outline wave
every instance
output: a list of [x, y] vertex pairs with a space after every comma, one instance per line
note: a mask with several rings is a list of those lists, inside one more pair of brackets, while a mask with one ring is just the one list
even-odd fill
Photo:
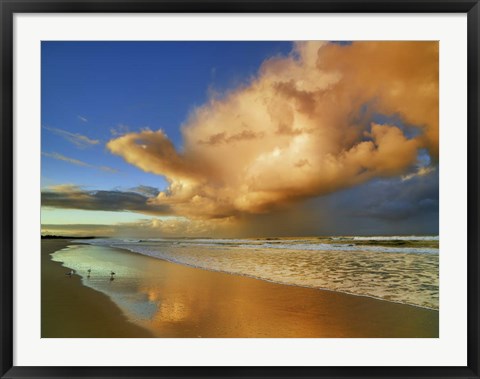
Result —
[[[290, 250], [313, 251], [366, 252], [391, 253], [414, 254], [438, 254], [440, 249], [433, 247], [409, 247], [373, 245], [366, 245], [351, 243], [338, 243], [339, 239], [328, 242], [309, 239], [281, 239], [273, 241], [269, 240], [229, 239], [148, 239], [141, 240], [122, 239], [93, 239], [88, 243], [102, 245], [125, 244], [149, 244], [153, 243], [159, 245], [193, 247], [197, 246], [223, 249], [229, 247], [233, 248], [252, 249], [273, 249]], [[380, 241], [395, 241], [400, 237], [373, 237]], [[366, 237], [350, 237], [350, 240], [367, 241]], [[403, 241], [413, 240], [405, 237]], [[433, 239], [425, 239], [425, 241], [436, 241]], [[83, 242], [85, 241], [79, 240], [75, 242]], [[368, 242], [372, 240], [369, 236]], [[418, 238], [416, 241], [423, 241]]]
[[119, 239], [88, 240], [89, 244], [109, 246], [126, 249], [132, 252], [176, 263], [209, 270], [247, 276], [283, 284], [302, 286], [366, 296], [438, 310], [438, 249], [416, 248], [396, 248], [380, 246], [363, 246], [333, 243], [315, 242], [311, 239], [284, 239], [275, 241], [255, 240], [162, 239], [134, 241]]
[[398, 240], [403, 241], [439, 241], [439, 236], [417, 236], [411, 235], [413, 236], [356, 236], [350, 237], [354, 240], [367, 240], [388, 241]]

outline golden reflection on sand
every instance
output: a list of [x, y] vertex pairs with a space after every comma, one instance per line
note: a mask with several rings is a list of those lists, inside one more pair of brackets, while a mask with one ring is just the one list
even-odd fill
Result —
[[64, 255], [74, 265], [88, 258], [90, 265], [95, 259], [96, 271], [113, 269], [117, 274], [115, 281], [93, 277], [84, 283], [109, 295], [119, 306], [130, 320], [152, 332], [156, 337], [306, 337], [438, 337], [438, 312], [369, 298], [307, 288], [277, 284], [241, 276], [209, 271], [176, 264], [122, 250], [103, 247], [85, 247], [81, 255], [78, 248], [68, 256]]

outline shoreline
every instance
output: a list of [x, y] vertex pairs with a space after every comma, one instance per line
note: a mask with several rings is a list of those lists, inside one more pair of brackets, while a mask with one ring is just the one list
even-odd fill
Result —
[[[439, 312], [438, 308], [429, 307], [420, 305], [390, 300], [370, 295], [359, 294], [329, 289], [298, 284], [289, 283], [276, 281], [252, 275], [212, 269], [167, 259], [163, 258], [154, 257], [131, 250], [125, 247], [112, 246], [108, 245], [109, 248], [121, 250], [162, 261], [195, 269], [211, 272], [248, 278], [278, 285], [296, 287], [316, 290], [336, 293], [350, 296], [361, 297], [391, 303], [427, 310]], [[96, 246], [85, 242], [80, 242], [77, 244]]]
[[70, 270], [61, 263], [51, 260], [51, 254], [68, 246], [77, 245], [77, 243], [62, 239], [42, 239], [41, 244], [41, 338], [148, 338], [154, 336], [148, 331], [127, 320], [121, 309], [106, 295], [84, 285], [79, 275], [64, 276]]
[[[158, 312], [147, 321], [138, 320], [134, 323], [123, 317], [123, 322], [134, 326], [141, 325], [144, 331], [148, 329], [153, 337], [191, 337], [234, 338], [252, 337], [285, 338], [293, 337], [304, 338], [338, 337], [357, 338], [380, 338], [405, 337], [438, 338], [438, 311], [406, 304], [376, 299], [371, 297], [278, 283], [252, 277], [193, 267], [132, 252], [127, 249], [114, 247], [103, 247], [115, 250], [119, 260], [127, 258], [131, 261], [154, 267], [156, 276], [166, 275], [162, 284], [145, 282], [143, 295], [158, 299]], [[106, 294], [83, 284], [81, 278], [77, 276], [79, 286], [102, 296], [108, 300], [114, 308], [121, 312], [119, 306]], [[93, 246], [87, 243], [73, 243], [65, 241], [64, 246], [70, 245]], [[60, 266], [64, 273], [68, 270], [59, 262], [50, 261]], [[103, 316], [110, 320], [111, 312]]]

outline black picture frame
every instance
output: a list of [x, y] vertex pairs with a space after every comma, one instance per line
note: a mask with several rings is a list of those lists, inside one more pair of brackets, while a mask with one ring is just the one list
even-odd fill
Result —
[[[344, 0], [257, 0], [235, 0], [229, 1], [207, 0], [123, 0], [119, 1], [101, 0], [50, 0], [26, 1], [0, 0], [1, 24], [1, 102], [0, 106], [1, 122], [0, 132], [1, 150], [0, 180], [1, 193], [0, 239], [1, 243], [0, 264], [1, 271], [0, 290], [1, 301], [0, 324], [1, 355], [0, 368], [1, 378], [54, 377], [102, 378], [111, 377], [158, 377], [162, 378], [213, 377], [257, 378], [272, 377], [310, 377], [355, 378], [359, 377], [450, 378], [479, 378], [479, 276], [480, 268], [478, 256], [480, 249], [479, 228], [479, 66], [478, 58], [480, 5], [478, 1], [458, 0], [407, 0], [397, 1], [375, 0], [362, 1]], [[14, 252], [13, 237], [13, 199], [14, 195], [13, 180], [14, 171], [13, 148], [13, 18], [16, 13], [89, 13], [298, 13], [467, 13], [468, 33], [468, 213], [468, 364], [464, 367], [82, 367], [21, 367], [13, 365], [13, 256]]]

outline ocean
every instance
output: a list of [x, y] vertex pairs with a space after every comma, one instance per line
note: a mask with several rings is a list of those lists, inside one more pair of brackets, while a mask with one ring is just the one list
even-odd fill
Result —
[[[287, 285], [307, 287], [368, 297], [437, 310], [439, 309], [439, 236], [345, 236], [336, 237], [229, 239], [187, 238], [169, 239], [97, 239], [76, 241], [99, 247], [111, 247], [125, 249], [134, 253], [202, 269], [246, 276]], [[109, 276], [108, 263], [97, 264], [93, 259], [88, 259], [88, 246], [76, 246], [74, 250], [63, 250], [53, 254], [53, 259], [63, 263], [85, 277], [86, 268], [92, 266], [104, 276]], [[95, 287], [95, 281], [85, 284]], [[81, 253], [86, 259], [79, 259]]]

